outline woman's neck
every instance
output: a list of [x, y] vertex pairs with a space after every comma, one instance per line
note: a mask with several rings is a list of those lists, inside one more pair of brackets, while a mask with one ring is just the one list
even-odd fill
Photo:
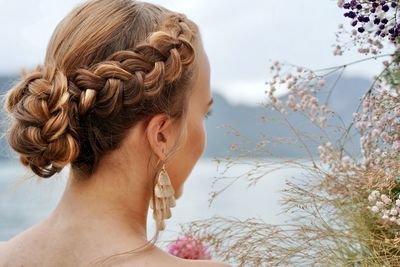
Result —
[[[151, 178], [153, 174], [147, 173], [147, 164], [142, 164], [134, 166], [127, 164], [119, 157], [117, 161], [110, 158], [106, 158], [97, 166], [99, 166], [91, 176], [85, 179], [81, 179], [75, 176], [73, 171], [71, 171], [68, 182], [63, 195], [58, 205], [49, 218], [58, 224], [67, 224], [92, 230], [94, 234], [108, 233], [119, 234], [125, 237], [131, 238], [136, 237], [147, 241], [147, 218], [149, 203], [152, 191], [153, 180]], [[131, 158], [130, 162], [135, 162]]]

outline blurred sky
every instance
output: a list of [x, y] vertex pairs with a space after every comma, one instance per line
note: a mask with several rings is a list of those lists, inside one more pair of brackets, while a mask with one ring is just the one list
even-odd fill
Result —
[[[332, 46], [335, 42], [335, 34], [338, 23], [348, 23], [337, 6], [337, 0], [249, 0], [245, 1], [233, 0], [149, 0], [149, 2], [158, 3], [172, 10], [183, 12], [200, 26], [205, 46], [211, 65], [211, 80], [212, 88], [227, 97], [231, 102], [256, 104], [260, 102], [265, 90], [265, 82], [269, 77], [269, 66], [275, 60], [284, 61], [316, 69], [338, 65], [362, 58], [355, 50], [340, 57], [334, 56]], [[16, 73], [23, 67], [31, 68], [42, 62], [48, 41], [56, 25], [73, 7], [82, 2], [81, 0], [65, 0], [61, 1], [47, 0], [36, 1], [32, 0], [0, 0], [0, 74]], [[370, 78], [381, 69], [381, 64], [374, 60], [348, 68], [345, 75], [354, 75]]]

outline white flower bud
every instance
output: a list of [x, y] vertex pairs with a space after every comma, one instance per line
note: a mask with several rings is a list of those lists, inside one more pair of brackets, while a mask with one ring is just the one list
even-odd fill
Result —
[[387, 205], [391, 203], [392, 201], [387, 195], [383, 194], [381, 196], [381, 201], [382, 199], [383, 203]]
[[378, 213], [379, 212], [379, 208], [377, 206], [373, 206], [372, 208], [371, 206], [371, 211], [374, 213]]
[[382, 209], [385, 205], [383, 202], [379, 201], [376, 203], [376, 206], [380, 209]]
[[390, 211], [390, 214], [394, 216], [396, 216], [398, 213], [399, 212], [395, 209], [393, 207]]

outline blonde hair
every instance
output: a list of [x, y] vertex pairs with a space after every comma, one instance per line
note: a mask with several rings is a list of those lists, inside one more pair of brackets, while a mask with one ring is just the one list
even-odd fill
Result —
[[37, 66], [31, 73], [24, 71], [20, 81], [6, 93], [5, 109], [11, 114], [12, 124], [7, 134], [10, 146], [19, 153], [20, 161], [37, 175], [46, 178], [51, 176], [70, 163], [72, 168], [88, 176], [93, 172], [102, 155], [117, 148], [129, 130], [139, 121], [160, 113], [165, 113], [174, 118], [182, 118], [185, 112], [195, 66], [196, 53], [202, 41], [197, 25], [181, 13], [173, 12], [163, 7], [149, 3], [130, 0], [93, 0], [84, 3], [71, 11], [57, 26], [49, 42], [44, 64]]
[[[19, 155], [20, 161], [40, 177], [47, 178], [62, 170], [67, 164], [71, 164], [71, 169], [80, 173], [79, 177], [89, 177], [94, 171], [102, 155], [112, 151], [120, 146], [129, 129], [139, 122], [157, 114], [163, 113], [175, 119], [184, 119], [191, 90], [194, 74], [197, 69], [197, 53], [201, 45], [201, 37], [197, 25], [181, 13], [173, 12], [161, 6], [132, 0], [90, 0], [72, 10], [57, 26], [49, 42], [44, 63], [36, 67], [32, 72], [22, 71], [21, 80], [6, 93], [4, 107], [9, 114], [11, 122], [7, 135], [9, 144]], [[158, 229], [149, 243], [138, 249], [144, 249], [156, 242], [159, 233]], [[134, 249], [107, 257], [104, 261], [114, 257], [138, 251]]]

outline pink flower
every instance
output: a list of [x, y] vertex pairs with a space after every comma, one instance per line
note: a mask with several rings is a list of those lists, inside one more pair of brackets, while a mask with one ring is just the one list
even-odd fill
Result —
[[400, 150], [400, 141], [396, 140], [398, 141], [393, 142], [393, 148], [392, 146], [393, 150], [397, 151]]
[[329, 149], [333, 149], [333, 146], [331, 142], [327, 142], [326, 145], [327, 148]]
[[380, 211], [378, 207], [376, 206], [374, 206], [371, 208], [372, 212], [377, 213]]
[[390, 215], [393, 215], [394, 216], [398, 215], [398, 211], [395, 209], [393, 207], [390, 211]]
[[383, 202], [379, 201], [377, 203], [376, 201], [376, 206], [380, 209], [384, 208], [385, 204]]
[[384, 194], [381, 195], [381, 200], [387, 205], [391, 203], [392, 201], [389, 197]]
[[325, 80], [322, 79], [318, 81], [318, 86], [321, 87], [325, 86], [326, 83]]
[[207, 260], [211, 259], [211, 255], [209, 251], [207, 246], [203, 244], [200, 240], [195, 239], [189, 236], [185, 235], [185, 237], [179, 238], [168, 246], [168, 252], [172, 255], [185, 259], [203, 260]]
[[369, 201], [372, 202], [377, 200], [380, 196], [380, 192], [376, 190], [375, 190], [373, 191], [372, 191], [368, 198]]

